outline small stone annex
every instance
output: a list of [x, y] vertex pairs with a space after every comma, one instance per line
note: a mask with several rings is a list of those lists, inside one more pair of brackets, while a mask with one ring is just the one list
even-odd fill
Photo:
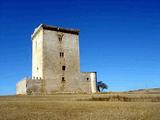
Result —
[[31, 94], [36, 95], [46, 94], [61, 93], [93, 93], [97, 92], [97, 73], [95, 72], [80, 72], [80, 65], [79, 44], [79, 30], [72, 29], [68, 29], [59, 27], [52, 26], [41, 24], [35, 29], [33, 34], [32, 35], [32, 77], [27, 77], [18, 82], [16, 86], [16, 94], [20, 94], [29, 95]]

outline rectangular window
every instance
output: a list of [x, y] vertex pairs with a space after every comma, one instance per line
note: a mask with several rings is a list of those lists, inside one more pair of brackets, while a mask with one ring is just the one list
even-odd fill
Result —
[[63, 76], [62, 78], [62, 82], [66, 81], [65, 80]]
[[60, 57], [64, 57], [64, 53], [62, 52], [60, 52]]
[[66, 66], [62, 66], [62, 70], [65, 70], [66, 68]]

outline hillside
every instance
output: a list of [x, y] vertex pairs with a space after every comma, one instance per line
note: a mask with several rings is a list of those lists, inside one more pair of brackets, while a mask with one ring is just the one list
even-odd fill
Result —
[[130, 93], [139, 93], [152, 94], [160, 94], [160, 88], [153, 88], [149, 89], [142, 89], [127, 91]]

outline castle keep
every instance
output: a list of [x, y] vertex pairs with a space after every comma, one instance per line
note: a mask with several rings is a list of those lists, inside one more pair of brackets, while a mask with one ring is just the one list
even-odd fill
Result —
[[33, 77], [25, 78], [17, 83], [16, 89], [16, 94], [42, 94], [63, 93], [93, 93], [97, 92], [97, 77], [96, 72], [80, 72], [80, 65], [79, 44], [79, 30], [61, 28], [42, 24], [38, 27], [37, 27], [32, 35], [32, 76]]

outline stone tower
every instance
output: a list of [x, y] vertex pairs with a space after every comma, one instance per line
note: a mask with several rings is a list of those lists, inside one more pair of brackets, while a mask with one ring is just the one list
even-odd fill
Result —
[[34, 93], [40, 93], [42, 89], [45, 94], [51, 94], [55, 92], [83, 92], [90, 93], [95, 92], [97, 91], [96, 84], [96, 72], [80, 72], [80, 65], [79, 44], [79, 30], [69, 29], [52, 26], [42, 24], [38, 27], [37, 27], [32, 35], [32, 78], [21, 80], [25, 83], [20, 82], [17, 84], [17, 90], [21, 90], [19, 88], [23, 89], [22, 84], [26, 84], [26, 87], [24, 91], [26, 91], [32, 89], [33, 94]]

